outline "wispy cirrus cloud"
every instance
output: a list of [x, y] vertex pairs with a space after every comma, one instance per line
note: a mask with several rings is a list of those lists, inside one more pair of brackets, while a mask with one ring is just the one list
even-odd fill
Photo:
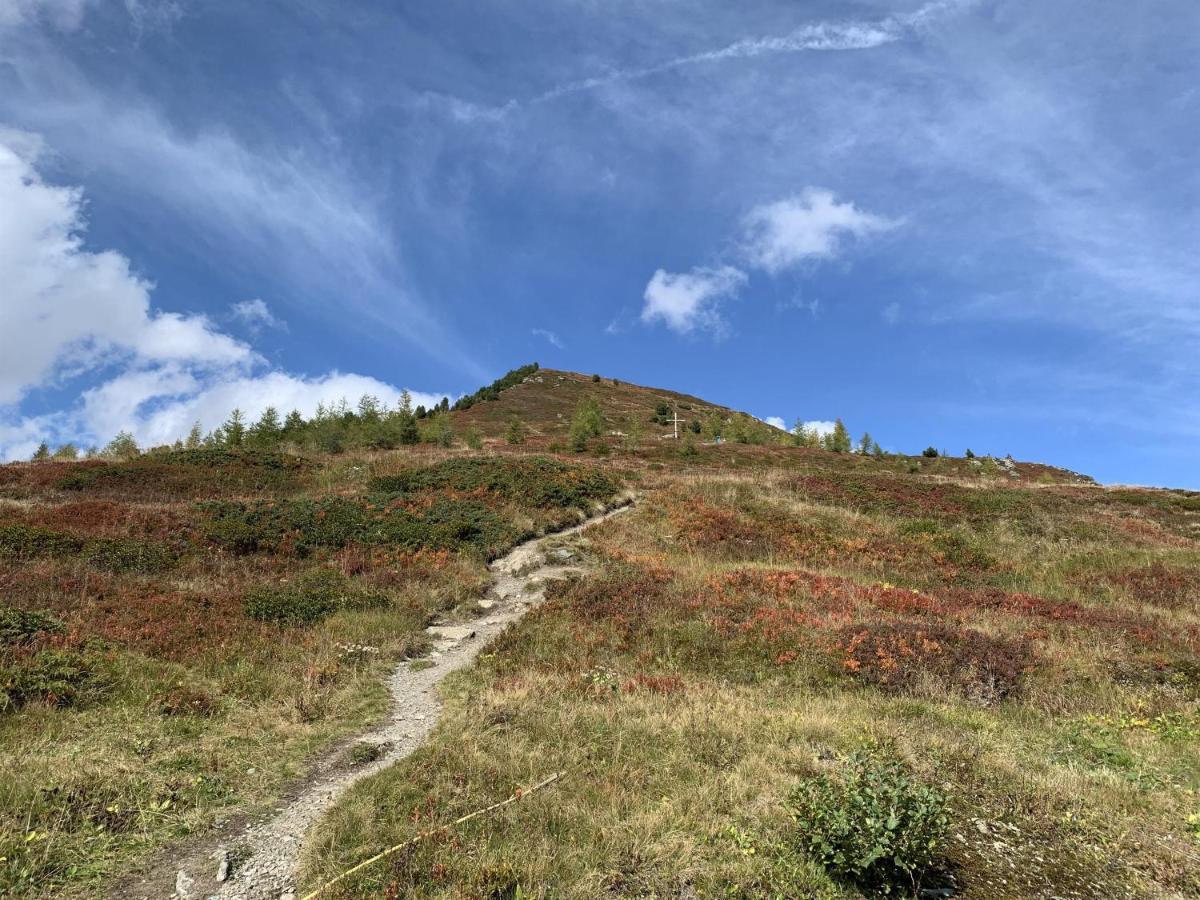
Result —
[[565, 344], [555, 332], [542, 328], [534, 328], [531, 332], [535, 337], [541, 337], [557, 349], [565, 349]]
[[[0, 92], [0, 120], [45, 137], [54, 150], [97, 179], [120, 188], [114, 195], [122, 202], [153, 209], [164, 230], [202, 233], [206, 251], [217, 244], [229, 260], [249, 267], [269, 258], [277, 277], [290, 285], [289, 303], [306, 305], [317, 315], [337, 315], [344, 324], [374, 333], [387, 333], [409, 342], [413, 350], [444, 358], [475, 379], [487, 374], [458, 336], [414, 288], [397, 234], [377, 199], [378, 187], [343, 163], [339, 155], [312, 144], [247, 140], [232, 127], [214, 123], [183, 129], [145, 96], [101, 89], [54, 42], [41, 34], [26, 15], [7, 32], [0, 28], [0, 75], [8, 76], [15, 89]], [[128, 11], [148, 28], [168, 16], [172, 3], [132, 2]]]
[[237, 302], [231, 306], [231, 313], [234, 319], [242, 323], [252, 331], [256, 333], [264, 328], [268, 328], [287, 331], [287, 323], [276, 316], [262, 298], [256, 298], [249, 300]]
[[567, 96], [589, 92], [623, 83], [638, 81], [690, 67], [776, 55], [810, 52], [848, 52], [874, 49], [915, 36], [941, 19], [974, 5], [977, 0], [938, 0], [923, 5], [912, 13], [885, 17], [876, 21], [817, 22], [799, 27], [786, 34], [746, 38], [709, 50], [679, 56], [651, 65], [617, 68], [605, 73], [562, 83], [524, 100], [511, 99], [502, 104], [491, 106], [476, 104], [451, 95], [429, 92], [423, 95], [423, 102], [443, 108], [452, 119], [462, 122], [497, 122], [520, 110], [555, 101]]

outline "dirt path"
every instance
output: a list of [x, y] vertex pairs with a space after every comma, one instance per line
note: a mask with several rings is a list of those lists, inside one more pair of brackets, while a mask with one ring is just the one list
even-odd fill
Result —
[[495, 580], [487, 598], [479, 604], [486, 609], [481, 617], [461, 625], [436, 625], [427, 629], [436, 643], [427, 668], [415, 668], [406, 660], [390, 675], [391, 717], [353, 742], [376, 745], [380, 754], [374, 761], [354, 767], [347, 767], [347, 743], [343, 742], [316, 764], [307, 781], [283, 799], [274, 816], [216, 836], [153, 867], [149, 876], [117, 888], [115, 897], [143, 900], [219, 898], [242, 900], [290, 900], [296, 896], [295, 875], [305, 836], [313, 825], [352, 784], [381, 770], [412, 753], [432, 731], [442, 707], [435, 688], [449, 674], [470, 664], [484, 647], [506, 627], [544, 599], [545, 581], [583, 572], [579, 555], [567, 548], [545, 551], [545, 542], [558, 541], [631, 508], [628, 504], [594, 517], [574, 527], [523, 543], [490, 565]]

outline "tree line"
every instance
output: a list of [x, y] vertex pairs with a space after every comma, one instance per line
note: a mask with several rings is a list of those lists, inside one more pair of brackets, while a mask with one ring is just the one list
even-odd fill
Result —
[[[154, 450], [187, 450], [205, 448], [235, 448], [273, 450], [285, 447], [329, 453], [338, 453], [355, 448], [388, 449], [421, 443], [451, 446], [456, 436], [449, 417], [450, 401], [445, 397], [431, 408], [413, 405], [411, 395], [405, 390], [394, 408], [372, 395], [364, 395], [353, 408], [344, 399], [335, 404], [319, 403], [313, 416], [306, 418], [296, 409], [283, 416], [275, 406], [268, 406], [256, 421], [249, 422], [241, 409], [234, 409], [221, 425], [206, 433], [200, 421], [194, 424], [186, 437]], [[81, 458], [129, 459], [142, 453], [131, 432], [122, 431], [105, 446], [82, 451], [73, 444], [65, 444], [52, 451], [44, 441], [32, 456], [35, 461], [52, 459], [69, 460]], [[483, 438], [473, 429], [467, 429], [461, 437], [470, 446], [480, 446]]]

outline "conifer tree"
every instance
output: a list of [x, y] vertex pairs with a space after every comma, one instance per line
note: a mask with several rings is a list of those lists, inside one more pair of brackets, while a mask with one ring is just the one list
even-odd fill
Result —
[[197, 420], [191, 428], [184, 442], [184, 449], [191, 450], [198, 449], [201, 445], [203, 438], [203, 433], [201, 423]]
[[128, 460], [136, 457], [141, 453], [131, 433], [127, 431], [120, 431], [102, 451], [102, 455], [107, 458], [117, 460]]
[[569, 433], [572, 446], [576, 451], [581, 451], [586, 448], [587, 441], [591, 438], [601, 436], [605, 430], [605, 422], [602, 410], [597, 400], [592, 395], [582, 399], [577, 406], [572, 422]]
[[32, 461], [44, 461], [50, 459], [50, 452], [48, 444], [44, 441], [39, 444], [32, 457]]
[[852, 447], [850, 435], [845, 425], [839, 417], [835, 421], [834, 429], [826, 438], [825, 445], [828, 450], [839, 453], [846, 453], [850, 452]]
[[263, 412], [259, 420], [250, 430], [249, 437], [252, 444], [261, 448], [268, 448], [276, 446], [280, 442], [282, 429], [278, 413], [274, 406], [268, 406]]
[[506, 441], [511, 445], [519, 445], [524, 443], [525, 439], [525, 427], [519, 418], [515, 415], [510, 418], [506, 433]]
[[246, 430], [244, 422], [244, 415], [239, 408], [235, 408], [222, 426], [223, 441], [227, 446], [240, 447], [244, 443]]
[[410, 413], [399, 412], [397, 415], [398, 421], [397, 434], [397, 438], [400, 444], [405, 445], [411, 445], [419, 443], [420, 439], [420, 433], [416, 422], [416, 418]]
[[78, 458], [78, 449], [73, 443], [67, 443], [57, 448], [53, 455], [55, 459], [66, 460], [74, 460]]
[[378, 422], [381, 416], [381, 406], [378, 398], [368, 394], [364, 394], [360, 399], [357, 408], [358, 417], [365, 423], [372, 424]]

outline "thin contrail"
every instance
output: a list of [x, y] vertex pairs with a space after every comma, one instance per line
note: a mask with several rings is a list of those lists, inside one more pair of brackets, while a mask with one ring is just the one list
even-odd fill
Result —
[[870, 49], [896, 42], [924, 28], [943, 16], [973, 5], [977, 0], [935, 0], [906, 15], [889, 17], [874, 23], [821, 23], [802, 27], [785, 36], [773, 36], [741, 40], [720, 48], [675, 58], [655, 65], [611, 71], [606, 74], [564, 83], [524, 101], [510, 100], [500, 106], [482, 107], [454, 98], [442, 98], [450, 101], [452, 115], [463, 121], [488, 120], [497, 121], [522, 108], [544, 104], [568, 95], [594, 90], [615, 84], [634, 81], [690, 66], [730, 59], [746, 59], [760, 56], [810, 51], [846, 51]]

